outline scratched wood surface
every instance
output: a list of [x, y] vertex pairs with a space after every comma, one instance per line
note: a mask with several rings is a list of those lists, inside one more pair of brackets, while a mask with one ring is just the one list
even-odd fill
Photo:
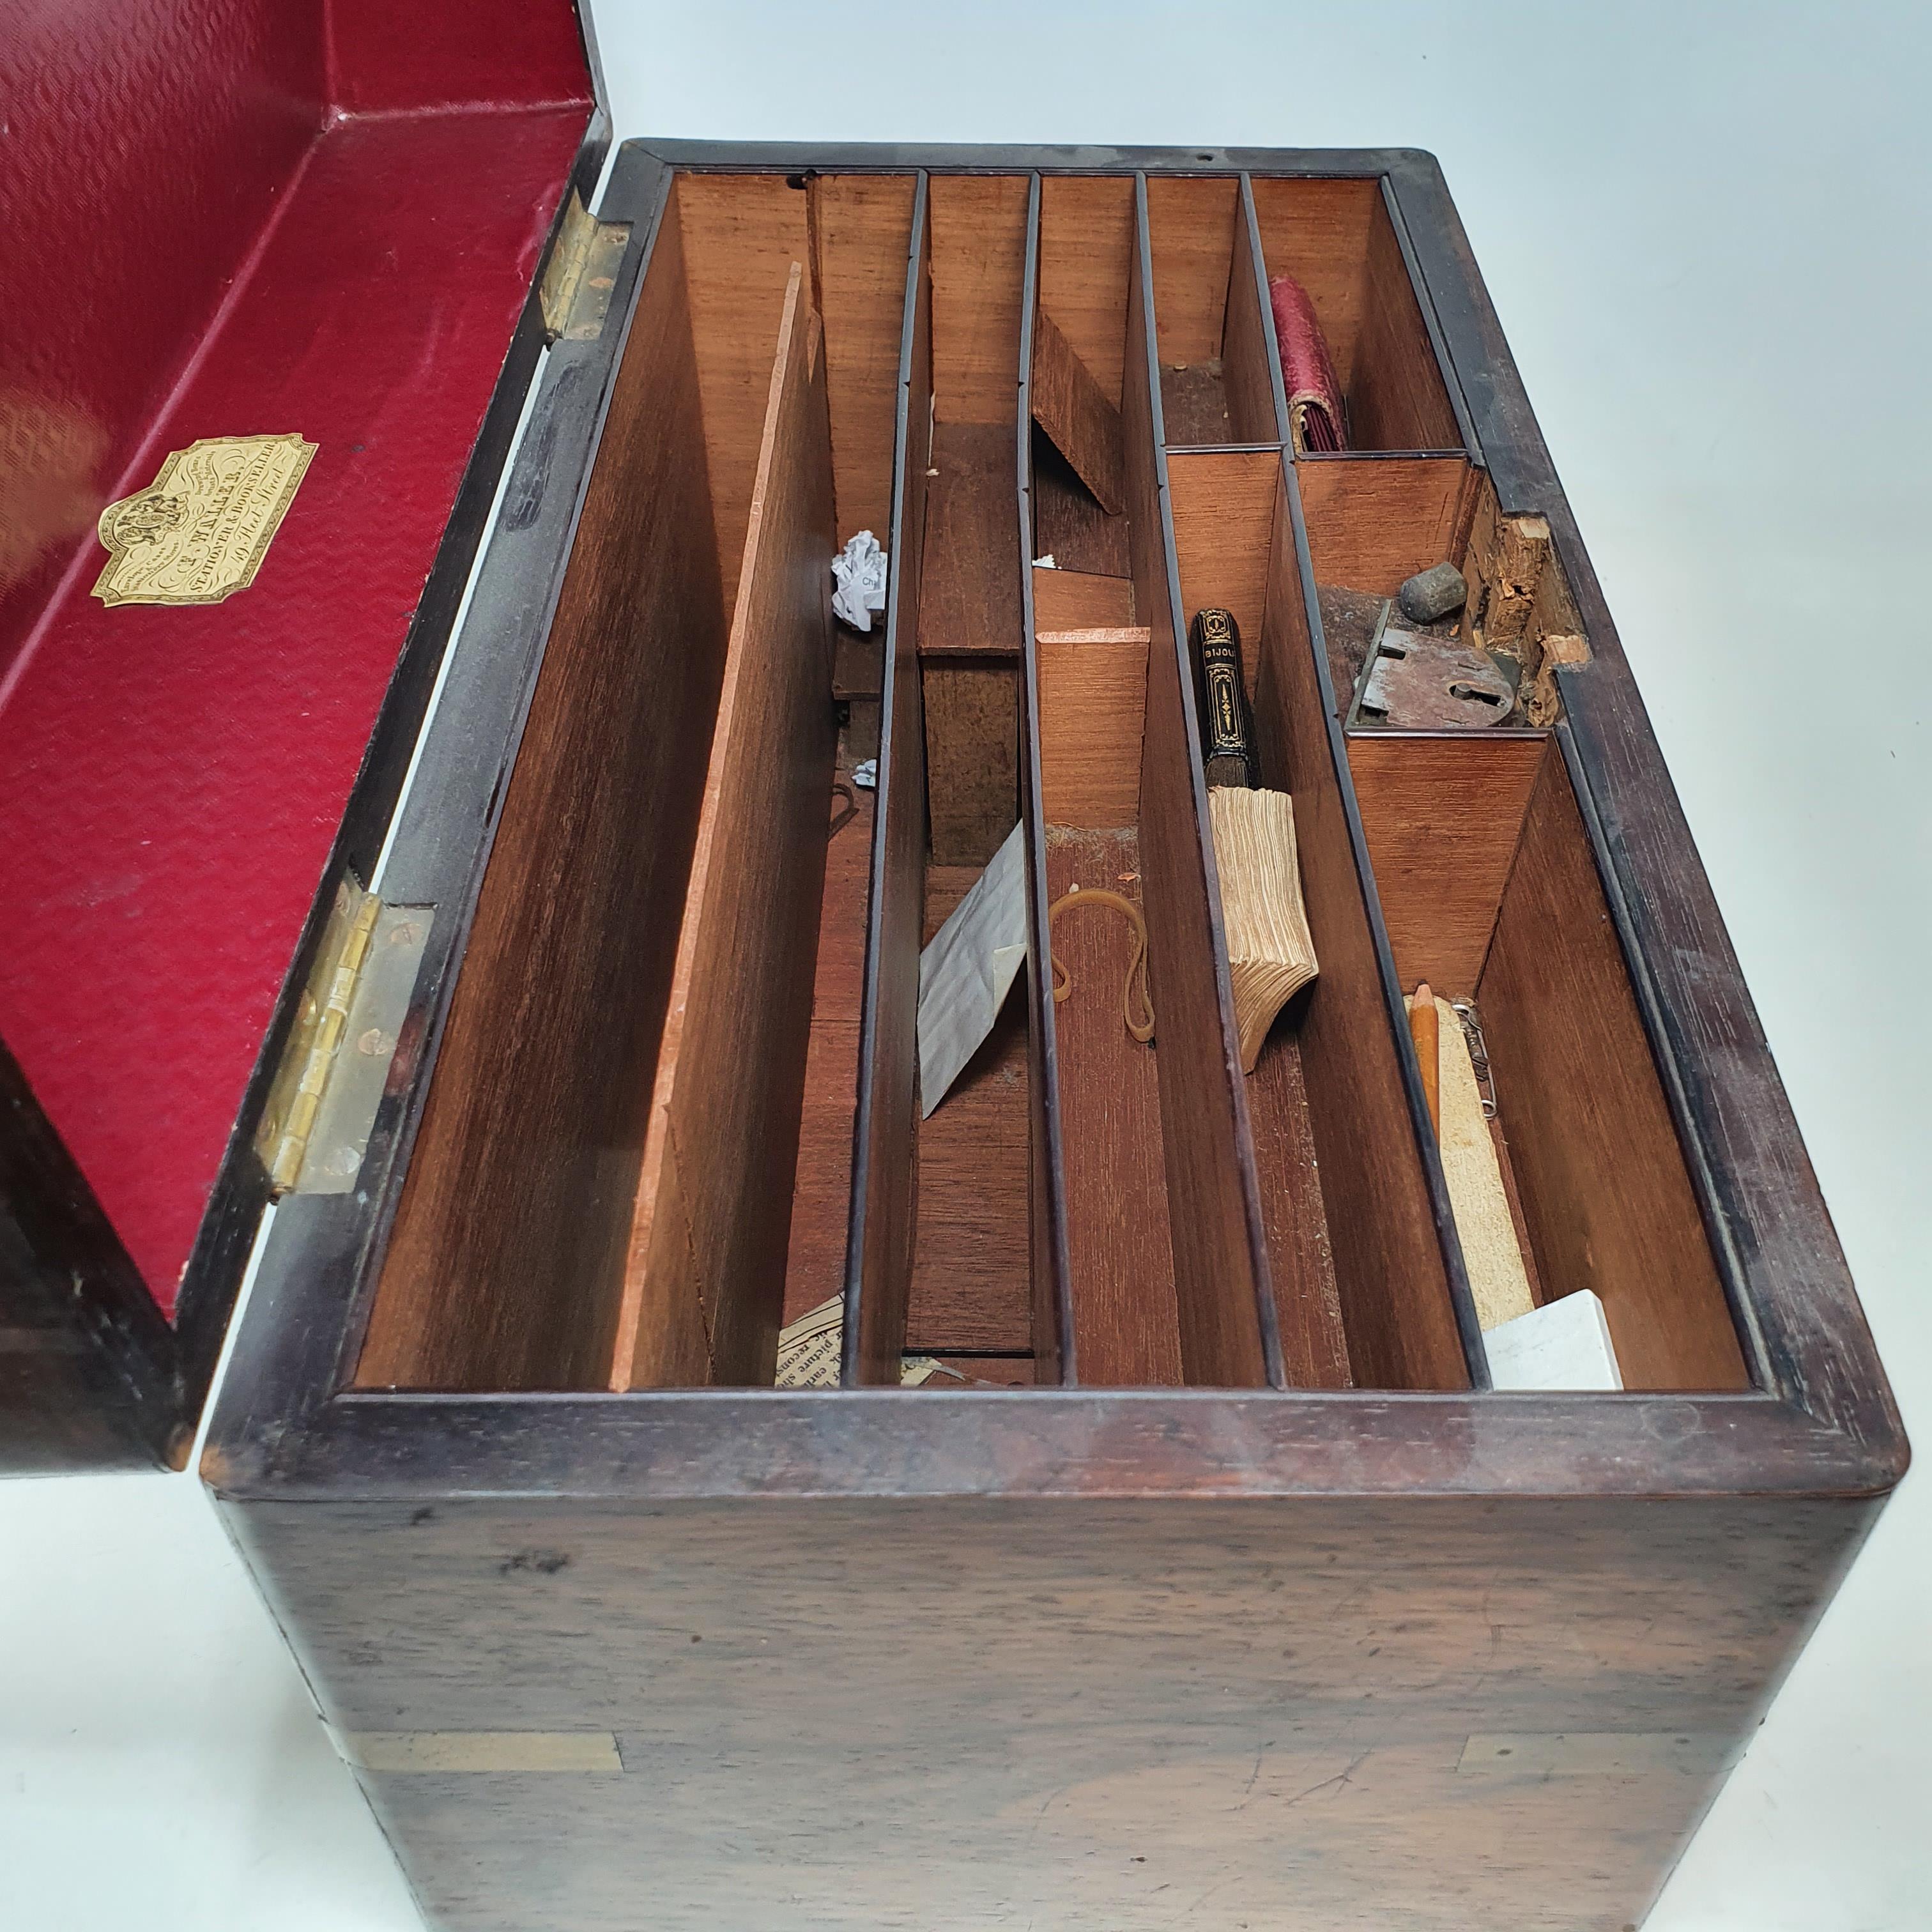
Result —
[[[622, 1768], [597, 1774], [360, 1773], [434, 1932], [988, 1932], [994, 1927], [1301, 1932], [1618, 1932], [1637, 1922], [1798, 1646], [1814, 1604], [1861, 1537], [1870, 1510], [1800, 1502], [1302, 1498], [1258, 1503], [772, 1501], [650, 1508], [574, 1500], [243, 1507], [228, 1520], [272, 1589], [328, 1719], [344, 1733], [541, 1732], [590, 1741]], [[922, 1391], [868, 1399], [907, 1406], [1034, 1399]]]

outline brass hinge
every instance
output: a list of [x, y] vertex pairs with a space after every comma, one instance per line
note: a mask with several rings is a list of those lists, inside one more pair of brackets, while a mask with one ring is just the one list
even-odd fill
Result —
[[578, 192], [574, 188], [539, 287], [539, 298], [548, 340], [592, 340], [600, 334], [614, 286], [616, 274], [631, 232], [629, 224], [598, 222], [586, 209]]
[[432, 909], [389, 906], [346, 877], [340, 884], [284, 1058], [274, 1081], [254, 1143], [274, 1194], [348, 1192], [354, 1185], [388, 1078], [428, 938]]

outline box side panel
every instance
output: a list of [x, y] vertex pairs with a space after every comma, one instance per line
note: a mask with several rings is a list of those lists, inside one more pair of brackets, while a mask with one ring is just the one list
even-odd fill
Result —
[[467, 1932], [650, 1932], [725, 1924], [936, 1932], [1031, 1923], [1084, 1932], [1190, 1926], [1425, 1932], [1556, 1926], [1618, 1932], [1640, 1919], [1870, 1522], [1870, 1504], [1304, 1500], [1268, 1504], [604, 1504], [562, 1500], [390, 1504], [230, 1503], [226, 1518], [296, 1648], [434, 1925]]

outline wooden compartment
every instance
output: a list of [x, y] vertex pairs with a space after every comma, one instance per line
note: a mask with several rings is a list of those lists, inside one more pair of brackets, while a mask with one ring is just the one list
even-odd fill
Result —
[[[1494, 1132], [1532, 1292], [1538, 1304], [1588, 1288], [1601, 1300], [1625, 1388], [1741, 1390], [1750, 1379], [1691, 1178], [1561, 749], [1550, 734], [1502, 730], [1463, 734], [1351, 733], [1348, 758], [1398, 975], [1473, 1008], [1493, 1076]], [[1479, 1304], [1486, 1308], [1484, 1258], [1472, 1246], [1467, 1257]]]
[[1376, 914], [1364, 894], [1320, 687], [1291, 494], [1295, 476], [1277, 452], [1169, 452], [1167, 461], [1181, 618], [1210, 604], [1229, 609], [1240, 629], [1262, 784], [1293, 796], [1303, 893], [1320, 973], [1279, 1017], [1244, 1090], [1286, 1381], [1289, 1387], [1464, 1388], [1468, 1381], [1453, 1273], [1440, 1246], [1431, 1186], [1376, 940]]
[[[1199, 832], [1198, 754], [1190, 756], [1192, 698], [1180, 686], [1163, 536], [1144, 198], [1133, 183], [1042, 183], [1028, 412], [1042, 421], [1038, 392], [1054, 373], [1039, 346], [1075, 262], [1090, 340], [1122, 341], [1120, 512], [1132, 577], [1126, 581], [1036, 569], [1031, 577], [1030, 712], [1039, 781], [1032, 835], [1045, 884], [1054, 970], [1049, 1027], [1056, 1109], [1050, 1161], [1064, 1228], [1067, 1376], [1084, 1386], [1264, 1386], [1269, 1374], [1240, 1187], [1236, 1120], [1221, 1047], [1224, 994], [1215, 974], [1205, 858]], [[1066, 220], [1070, 206], [1102, 198], [1108, 218], [1127, 217], [1125, 249], [1108, 250], [1109, 288]], [[1027, 501], [1037, 531], [1054, 513], [1061, 479], [1029, 466]], [[1096, 891], [1136, 909], [1094, 902]]]
[[[867, 872], [851, 862], [869, 825], [841, 754], [825, 560], [835, 545], [832, 370], [838, 369], [847, 500], [872, 506], [892, 446], [880, 442], [877, 304], [862, 292], [884, 263], [903, 265], [912, 182], [871, 183], [863, 198], [809, 193], [768, 177], [685, 178], [671, 195], [637, 306], [574, 561], [509, 784], [416, 1145], [425, 1156], [399, 1202], [356, 1374], [362, 1388], [622, 1388], [771, 1381], [790, 1249], [801, 1286], [840, 1285]], [[824, 831], [842, 796], [862, 824], [838, 846]], [[836, 352], [812, 298], [816, 283], [844, 326]], [[814, 237], [809, 214], [818, 194], [841, 212]]]
[[1030, 194], [1027, 176], [934, 176], [922, 182], [904, 314], [896, 572], [886, 632], [891, 686], [879, 778], [884, 817], [878, 844], [860, 1127], [866, 1162], [853, 1202], [854, 1270], [847, 1310], [847, 1380], [896, 1386], [905, 1352], [937, 1357], [952, 1372], [938, 1387], [1056, 1378], [1057, 1345], [1047, 1270], [1035, 1258], [1033, 1174], [1037, 1137], [1039, 1041], [1025, 998], [1009, 998], [988, 1039], [940, 1104], [921, 1117], [916, 1034], [920, 954], [1020, 820], [1024, 555], [1018, 511], [1018, 391]]
[[1219, 176], [1156, 177], [1147, 184], [1154, 298], [1158, 318], [1157, 356], [1166, 441], [1170, 447], [1276, 443], [1281, 440], [1274, 401], [1273, 332], [1266, 315], [1252, 209], [1245, 176]]
[[[1400, 234], [1380, 178], [1271, 178], [1256, 175], [1252, 182], [1253, 205], [1266, 276], [1291, 274], [1306, 290], [1328, 345], [1345, 400], [1350, 451], [1450, 451], [1462, 449], [1465, 440], [1428, 319], [1419, 299]], [[1307, 459], [1318, 464], [1333, 459], [1318, 454]]]

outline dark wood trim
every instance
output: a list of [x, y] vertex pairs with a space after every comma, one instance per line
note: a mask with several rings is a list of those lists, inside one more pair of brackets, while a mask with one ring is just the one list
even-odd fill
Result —
[[895, 428], [891, 534], [874, 824], [864, 955], [852, 1187], [849, 1212], [841, 1378], [848, 1387], [896, 1383], [904, 1349], [916, 1217], [917, 1010], [926, 831], [925, 736], [917, 645], [929, 447], [914, 452], [912, 438], [929, 434], [932, 398], [928, 176], [916, 176], [904, 282]]
[[1899, 1418], [1790, 1106], [1611, 617], [1456, 210], [1433, 157], [1417, 151], [1394, 151], [1388, 172], [1472, 416], [1477, 440], [1504, 510], [1544, 514], [1582, 620], [1592, 662], [1556, 674], [1567, 718], [1566, 750], [1657, 1059], [1719, 1252], [1720, 1266], [1760, 1384], [1790, 1398], [1819, 1424], [1843, 1432], [1849, 1448], [1890, 1458], [1902, 1474], [1907, 1454]]
[[1042, 1382], [1078, 1385], [1078, 1340], [1073, 1318], [1064, 1134], [1048, 929], [1048, 904], [1040, 712], [1040, 676], [1034, 602], [1031, 378], [1035, 315], [1038, 304], [1042, 206], [1041, 177], [1036, 171], [1030, 181], [1022, 299], [1016, 415], [1016, 506], [1019, 524], [1022, 666], [1021, 698], [1023, 760], [1022, 803], [1027, 852], [1028, 960], [1027, 974], [1034, 1132], [1034, 1174], [1044, 1197], [1033, 1202], [1035, 1348]]

